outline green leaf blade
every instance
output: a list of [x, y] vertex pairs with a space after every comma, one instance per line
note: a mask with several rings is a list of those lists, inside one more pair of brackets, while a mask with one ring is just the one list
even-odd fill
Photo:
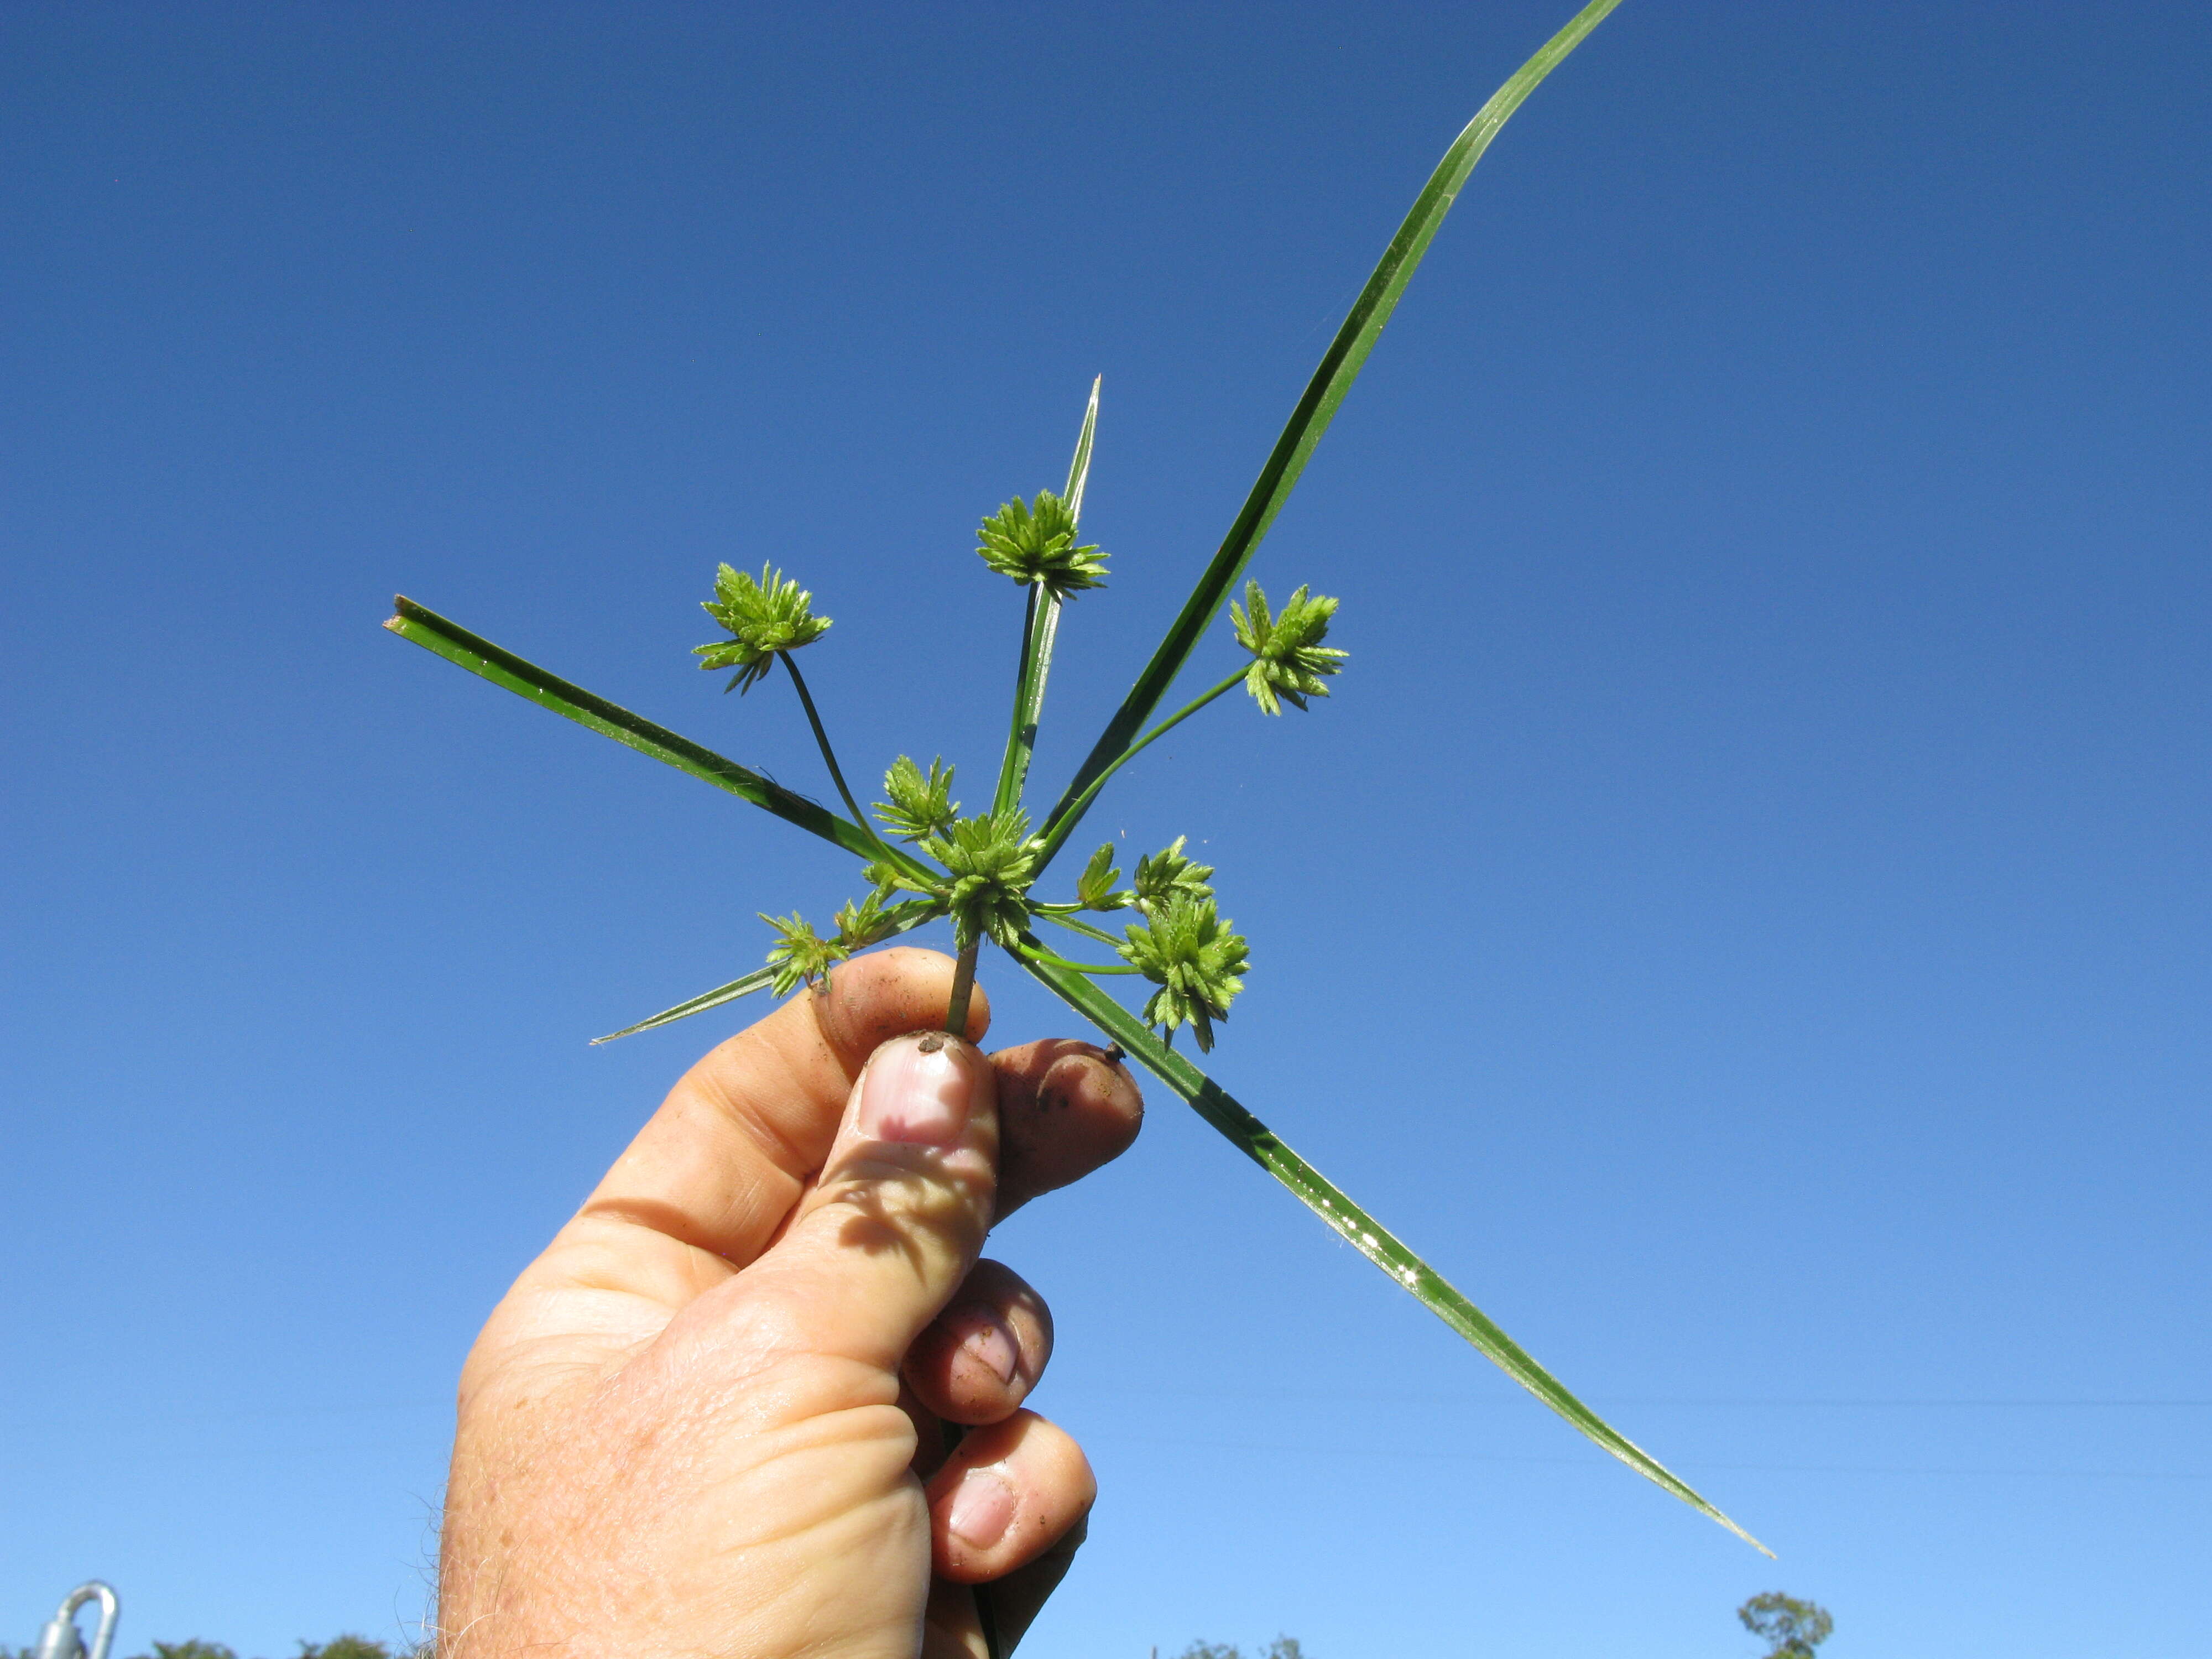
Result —
[[1016, 957], [1021, 965], [1162, 1079], [1237, 1148], [1276, 1178], [1339, 1235], [1516, 1382], [1608, 1454], [1770, 1557], [1773, 1553], [1582, 1402], [1441, 1275], [1288, 1146], [1258, 1118], [1188, 1061], [1161, 1043], [1133, 1013], [1082, 977], [1027, 957]]
[[[862, 826], [852, 823], [767, 777], [560, 678], [402, 596], [395, 599], [395, 612], [384, 627], [442, 658], [563, 717], [738, 796], [867, 860], [883, 857], [886, 848]], [[902, 865], [925, 878], [933, 873], [910, 855], [889, 848]]]
[[[664, 1026], [732, 1002], [772, 984], [777, 970], [773, 963], [625, 1028], [591, 1041], [594, 1047], [629, 1036]], [[942, 915], [933, 904], [911, 901], [896, 907], [885, 914], [888, 930], [870, 942], [876, 943], [907, 933]]]
[[1103, 379], [1103, 375], [1095, 377], [1062, 495], [1072, 514], [1079, 523], [1091, 459]]
[[769, 986], [775, 975], [773, 967], [763, 967], [726, 984], [703, 994], [621, 1030], [592, 1040], [592, 1046], [599, 1046], [634, 1034], [657, 1028], [725, 1005]]
[[1466, 180], [1499, 129], [1541, 81], [1614, 9], [1620, 0], [1592, 0], [1488, 100], [1447, 150], [1389, 246], [1319, 364], [1220, 547], [1133, 686], [1045, 822], [1045, 835], [1087, 809], [1083, 795], [1141, 731], [1205, 634], [1285, 501], [1352, 384]]

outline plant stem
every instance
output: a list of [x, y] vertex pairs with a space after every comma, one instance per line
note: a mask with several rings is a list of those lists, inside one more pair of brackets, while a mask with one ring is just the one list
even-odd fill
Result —
[[980, 935], [961, 949], [957, 961], [955, 979], [949, 1000], [945, 1030], [949, 1034], [965, 1039], [981, 940]]
[[867, 817], [861, 811], [848, 786], [805, 682], [791, 653], [787, 650], [777, 653], [788, 672], [834, 784], [856, 823], [880, 843]]
[[1082, 793], [1057, 811], [1042, 832], [1042, 845], [1036, 867], [1040, 873], [1062, 847], [1108, 781], [1133, 757], [1176, 726], [1243, 682], [1248, 671], [1242, 667], [1139, 738], [1094, 777]]
[[1039, 908], [1032, 913], [1048, 921], [1118, 950], [1121, 943], [1103, 929], [1066, 915]]
[[1064, 958], [1025, 939], [1019, 953], [1025, 957], [1052, 966], [1090, 975], [1135, 975], [1141, 972], [1139, 969], [1122, 964], [1109, 965], [1086, 964]]

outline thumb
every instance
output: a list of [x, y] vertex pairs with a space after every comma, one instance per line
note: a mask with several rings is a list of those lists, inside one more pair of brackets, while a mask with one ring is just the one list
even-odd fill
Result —
[[753, 1293], [776, 1297], [801, 1316], [811, 1349], [896, 1371], [912, 1342], [948, 1302], [979, 1254], [994, 1210], [998, 1146], [994, 1073], [989, 1063], [973, 1045], [940, 1031], [895, 1037], [877, 1048], [854, 1085], [821, 1176], [782, 1238], [745, 1273]]

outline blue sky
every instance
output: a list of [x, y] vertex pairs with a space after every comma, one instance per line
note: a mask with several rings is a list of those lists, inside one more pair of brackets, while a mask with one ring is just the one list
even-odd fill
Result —
[[[1293, 1632], [1316, 1656], [1752, 1653], [1731, 1609], [1768, 1587], [1820, 1599], [1838, 1620], [1829, 1652], [2205, 1653], [2190, 1583], [2212, 1548], [2212, 1250], [2206, 1243], [2209, 732], [2208, 21], [2184, 5], [1760, 7], [1627, 1], [1492, 148], [1254, 569], [1343, 597], [1340, 695], [1277, 723], [1226, 702], [1149, 755], [1091, 821], [1138, 851], [1188, 832], [1255, 951], [1216, 1073], [1622, 1427], [1778, 1548], [1772, 1565], [1583, 1446], [1166, 1097], [1119, 1166], [1009, 1225], [995, 1249], [1053, 1298], [1061, 1346], [1037, 1403], [1085, 1440], [1103, 1487], [1090, 1548], [1025, 1653], [1074, 1659]], [[1066, 617], [1040, 775], [1071, 769], [1228, 522], [1331, 330], [1443, 146], [1567, 8], [1471, 7], [15, 7], [0, 13], [0, 550], [7, 591], [6, 1318], [0, 1415], [0, 1639], [21, 1643], [81, 1577], [121, 1588], [124, 1652], [195, 1633], [270, 1659], [345, 1627], [391, 1638], [419, 1614], [456, 1367], [482, 1316], [694, 1054], [733, 1024], [715, 1018], [597, 1051], [582, 1041], [750, 966], [766, 908], [826, 912], [855, 886], [840, 854], [398, 643], [376, 626], [400, 590], [577, 680], [812, 791], [817, 764], [788, 697], [720, 698], [688, 658], [714, 562], [785, 564], [837, 621], [809, 672], [852, 766], [941, 750], [975, 775], [995, 757], [1020, 599], [966, 551], [982, 513], [1058, 478], [1091, 376], [1106, 380], [1087, 518], [1115, 574]], [[1077, 1028], [1003, 970], [988, 975], [1008, 1040]]]

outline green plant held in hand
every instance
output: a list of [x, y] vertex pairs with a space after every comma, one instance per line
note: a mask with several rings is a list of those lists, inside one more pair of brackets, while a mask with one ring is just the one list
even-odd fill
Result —
[[[757, 578], [723, 565], [705, 609], [729, 637], [696, 647], [702, 669], [735, 671], [730, 686], [744, 691], [784, 666], [846, 812], [842, 816], [757, 773], [573, 685], [403, 598], [387, 627], [482, 677], [749, 801], [861, 859], [864, 891], [840, 909], [826, 938], [798, 915], [763, 917], [776, 935], [766, 965], [617, 1033], [617, 1037], [661, 1026], [765, 988], [783, 994], [826, 975], [853, 952], [937, 920], [950, 921], [958, 962], [945, 1027], [963, 1033], [980, 951], [988, 942], [1058, 994], [1453, 1329], [1595, 1443], [1687, 1504], [1755, 1544], [1720, 1511], [1589, 1410], [1447, 1281], [1315, 1170], [1173, 1045], [1186, 1027], [1200, 1052], [1212, 1049], [1250, 966], [1248, 944], [1220, 911], [1211, 868], [1186, 856], [1183, 838], [1138, 860], [1126, 887], [1109, 844], [1090, 856], [1066, 900], [1042, 896], [1040, 886], [1103, 787], [1151, 743], [1241, 685], [1267, 716], [1327, 696], [1348, 654], [1328, 641], [1339, 602], [1301, 586], [1274, 608], [1255, 580], [1230, 597], [1337, 410], [1468, 175], [1498, 130], [1537, 84], [1619, 2], [1593, 0], [1486, 104], [1444, 155], [1336, 334], [1218, 551], [1088, 756], [1041, 820], [1028, 805], [1028, 779], [1061, 611], [1069, 599], [1106, 585], [1107, 555], [1078, 539], [1099, 406], [1094, 382], [1064, 489], [1009, 501], [981, 522], [975, 550], [988, 570], [1021, 585], [1027, 600], [1006, 744], [988, 799], [964, 811], [951, 764], [896, 757], [872, 814], [854, 799], [794, 657], [830, 629], [798, 581], [766, 565]], [[1161, 702], [1226, 602], [1244, 663], [1166, 719], [1154, 720]], [[1041, 927], [1068, 933], [1115, 954], [1114, 962], [1076, 961], [1044, 945]], [[1135, 1013], [1097, 981], [1136, 977], [1153, 988]], [[1119, 934], [1085, 917], [1123, 912]]]

